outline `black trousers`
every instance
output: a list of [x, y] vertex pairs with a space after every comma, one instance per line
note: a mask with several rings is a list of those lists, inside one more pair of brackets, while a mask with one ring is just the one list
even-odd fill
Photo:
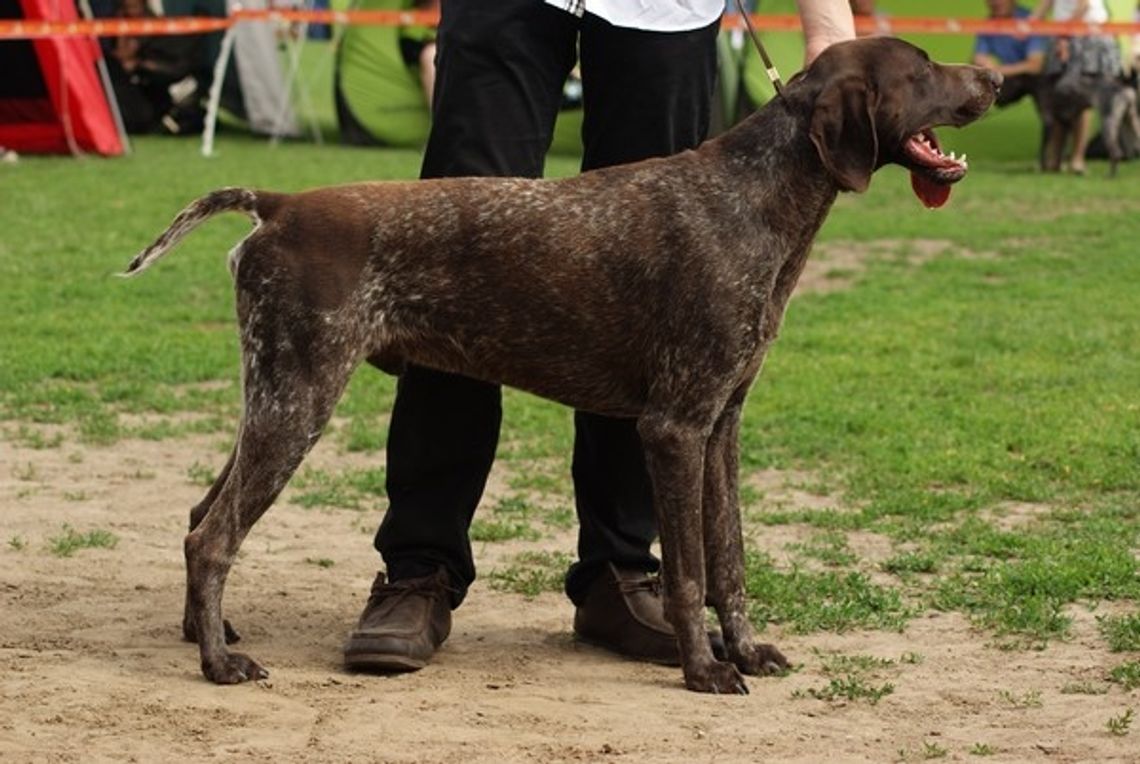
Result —
[[[698, 145], [707, 134], [716, 70], [716, 24], [692, 32], [656, 33], [615, 27], [589, 14], [581, 19], [537, 0], [442, 0], [432, 127], [420, 175], [425, 178], [468, 176], [541, 176], [566, 77], [579, 59], [584, 94], [583, 171], [672, 153]], [[501, 418], [501, 396], [499, 386], [412, 366], [400, 377], [388, 437], [387, 491], [391, 503], [374, 541], [392, 580], [426, 575], [443, 565], [456, 588], [452, 606], [458, 606], [476, 574], [467, 532], [494, 458]], [[566, 576], [566, 593], [578, 604], [607, 560], [627, 568], [656, 571], [660, 563], [649, 552], [656, 533], [649, 481], [635, 422], [576, 411], [573, 475], [580, 528], [577, 561]]]

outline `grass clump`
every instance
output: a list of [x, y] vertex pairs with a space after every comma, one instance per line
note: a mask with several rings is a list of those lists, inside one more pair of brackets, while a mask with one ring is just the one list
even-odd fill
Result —
[[1129, 734], [1134, 717], [1134, 708], [1128, 708], [1124, 713], [1118, 716], [1112, 717], [1106, 722], [1106, 728], [1111, 735], [1116, 736], [1124, 736]]
[[891, 681], [879, 682], [881, 672], [896, 666], [896, 661], [867, 655], [849, 655], [814, 651], [821, 662], [821, 670], [829, 679], [827, 684], [821, 687], [796, 690], [792, 695], [793, 699], [812, 698], [829, 702], [844, 701], [864, 701], [874, 706], [884, 697], [894, 692], [895, 686]]
[[[933, 600], [935, 608], [968, 612], [979, 624], [994, 629], [1000, 636], [1011, 635], [1026, 638], [1034, 645], [1070, 635], [1071, 618], [1063, 612], [1066, 605], [1081, 600], [1119, 599], [1140, 597], [1140, 565], [1131, 550], [1139, 535], [1133, 521], [1110, 509], [1086, 514], [1077, 522], [1056, 522], [1018, 533], [1000, 531], [974, 518], [935, 538], [934, 544], [957, 559], [957, 569], [939, 581]], [[1123, 621], [1108, 627], [1123, 640], [1134, 625]]]
[[1140, 687], [1140, 661], [1130, 661], [1118, 665], [1110, 670], [1108, 677], [1109, 681], [1120, 685], [1123, 690], [1130, 691]]
[[790, 544], [787, 549], [797, 552], [802, 556], [817, 560], [829, 567], [844, 567], [849, 566], [857, 561], [857, 557], [849, 548], [847, 538], [844, 533], [835, 531], [816, 534], [804, 544]]
[[516, 555], [509, 566], [492, 570], [489, 576], [490, 585], [495, 589], [524, 595], [531, 598], [546, 592], [562, 591], [566, 571], [572, 561], [572, 557], [564, 552], [542, 552], [526, 552]]
[[493, 519], [489, 520], [477, 519], [472, 522], [469, 531], [469, 536], [472, 541], [483, 542], [500, 542], [510, 540], [526, 540], [533, 541], [540, 538], [541, 534], [527, 523], [507, 520]]
[[76, 552], [83, 549], [99, 548], [112, 549], [117, 545], [119, 539], [116, 535], [106, 530], [98, 529], [82, 533], [77, 531], [69, 525], [64, 524], [60, 535], [48, 538], [48, 548], [51, 553], [59, 557], [70, 557]]
[[1140, 612], [1129, 616], [1111, 617], [1098, 617], [1098, 625], [1102, 634], [1108, 642], [1109, 648], [1112, 652], [1140, 651]]
[[861, 675], [849, 674], [841, 677], [833, 677], [823, 688], [809, 688], [805, 690], [798, 690], [793, 693], [793, 698], [810, 697], [819, 700], [833, 702], [839, 700], [853, 701], [864, 700], [871, 705], [875, 705], [884, 697], [894, 692], [895, 686], [891, 683], [876, 684]]
[[364, 469], [352, 469], [334, 473], [319, 469], [303, 468], [293, 481], [298, 491], [292, 502], [306, 508], [327, 507], [361, 510], [372, 508], [377, 500], [386, 496], [385, 481], [385, 472], [384, 468]]
[[925, 552], [901, 552], [884, 561], [881, 565], [882, 570], [901, 576], [917, 573], [927, 574], [936, 572], [938, 568], [938, 559], [935, 555]]
[[796, 567], [786, 571], [778, 570], [770, 557], [762, 553], [750, 552], [746, 555], [745, 586], [750, 599], [752, 620], [761, 627], [770, 622], [785, 624], [798, 633], [821, 631], [841, 632], [856, 628], [869, 628], [901, 630], [915, 611], [904, 602], [899, 590], [875, 585], [865, 574], [855, 571], [833, 571], [815, 572]]

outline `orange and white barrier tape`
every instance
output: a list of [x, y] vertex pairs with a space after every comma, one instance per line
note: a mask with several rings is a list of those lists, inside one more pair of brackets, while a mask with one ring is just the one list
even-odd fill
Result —
[[[115, 18], [61, 22], [48, 20], [0, 20], [0, 40], [84, 36], [102, 37], [180, 35], [222, 30], [241, 22], [288, 22], [345, 25], [388, 26], [436, 26], [439, 19], [438, 13], [419, 11], [244, 10], [238, 9], [227, 17], [171, 17], [136, 19]], [[1037, 35], [1125, 35], [1140, 34], [1140, 22], [1110, 22], [1098, 24], [1079, 22], [1031, 21], [1021, 19], [993, 19], [930, 17], [856, 17], [856, 28], [859, 32], [887, 34], [1005, 34], [1018, 36]], [[800, 20], [796, 14], [776, 15], [763, 14], [750, 16], [758, 30], [775, 31], [795, 31], [800, 29]], [[722, 24], [727, 28], [744, 28], [737, 14], [725, 14]]]
[[33, 20], [0, 20], [0, 39], [32, 39], [53, 37], [87, 36], [100, 37], [181, 35], [224, 30], [240, 22], [278, 21], [323, 24], [384, 26], [436, 26], [439, 20], [438, 13], [417, 11], [346, 11], [239, 10], [226, 17], [196, 17], [190, 16], [147, 18], [111, 18], [69, 21]]
[[0, 20], [0, 39], [34, 39], [58, 37], [90, 37], [147, 36], [182, 35], [223, 30], [233, 25], [233, 20], [229, 18], [191, 17], [162, 17], [141, 19], [110, 19], [63, 21], [39, 20]]

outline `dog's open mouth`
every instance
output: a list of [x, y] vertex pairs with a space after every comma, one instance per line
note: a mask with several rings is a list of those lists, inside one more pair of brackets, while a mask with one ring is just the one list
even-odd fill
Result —
[[902, 150], [906, 166], [910, 169], [912, 186], [915, 193], [927, 208], [936, 208], [942, 206], [950, 197], [950, 186], [963, 178], [969, 169], [965, 154], [957, 158], [953, 152], [948, 155], [942, 152], [936, 136], [932, 129], [926, 128], [911, 136], [903, 143]]

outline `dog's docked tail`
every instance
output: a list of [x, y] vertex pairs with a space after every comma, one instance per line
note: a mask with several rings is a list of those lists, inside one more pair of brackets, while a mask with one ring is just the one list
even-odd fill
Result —
[[251, 189], [232, 187], [214, 191], [196, 200], [179, 213], [171, 224], [151, 245], [134, 257], [122, 275], [129, 277], [143, 271], [164, 255], [188, 234], [202, 223], [217, 214], [229, 211], [245, 212], [256, 223], [259, 219], [257, 212], [258, 194]]

